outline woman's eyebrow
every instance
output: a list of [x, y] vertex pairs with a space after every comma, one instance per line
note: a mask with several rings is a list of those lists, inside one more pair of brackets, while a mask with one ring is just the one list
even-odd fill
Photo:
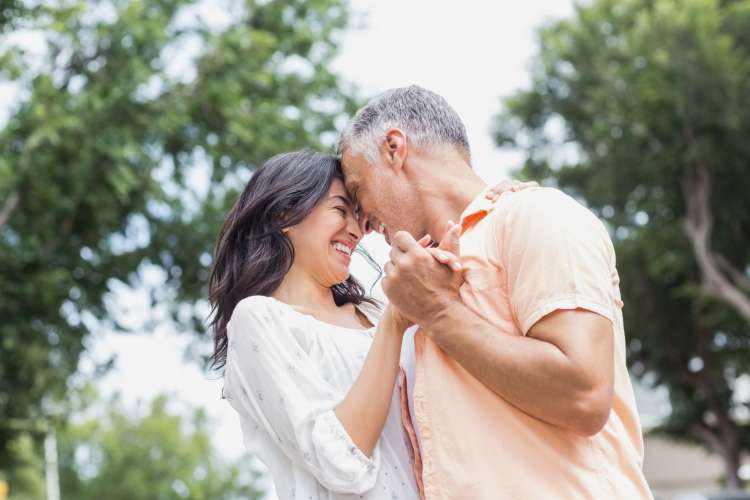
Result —
[[343, 196], [339, 195], [333, 195], [329, 198], [334, 199], [338, 198], [343, 202], [349, 207], [351, 208], [353, 205], [352, 201], [349, 199]]

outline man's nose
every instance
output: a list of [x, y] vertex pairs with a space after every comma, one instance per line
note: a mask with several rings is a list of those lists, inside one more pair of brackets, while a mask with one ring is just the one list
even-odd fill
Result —
[[354, 213], [351, 217], [347, 217], [346, 230], [349, 236], [358, 242], [362, 239], [364, 234], [362, 230], [361, 225], [358, 219]]
[[365, 212], [361, 212], [358, 221], [359, 227], [363, 237], [369, 234], [373, 230], [370, 223], [370, 219], [369, 214]]

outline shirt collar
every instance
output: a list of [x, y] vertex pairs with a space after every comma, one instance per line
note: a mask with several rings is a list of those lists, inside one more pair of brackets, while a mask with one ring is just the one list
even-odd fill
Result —
[[462, 226], [462, 233], [464, 233], [473, 227], [491, 212], [494, 208], [495, 203], [486, 197], [486, 195], [492, 188], [488, 186], [480, 192], [466, 208], [461, 215], [460, 223]]

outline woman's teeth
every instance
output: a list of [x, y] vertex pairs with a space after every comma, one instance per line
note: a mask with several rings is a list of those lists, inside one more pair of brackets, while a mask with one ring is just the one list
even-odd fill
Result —
[[352, 251], [349, 247], [340, 243], [335, 242], [334, 244], [333, 242], [333, 248], [346, 254], [350, 256]]

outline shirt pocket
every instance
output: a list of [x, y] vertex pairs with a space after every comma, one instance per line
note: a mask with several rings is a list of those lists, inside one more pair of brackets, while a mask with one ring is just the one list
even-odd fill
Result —
[[478, 293], [490, 290], [494, 290], [502, 287], [501, 274], [497, 269], [491, 268], [468, 268], [465, 273], [465, 277], [466, 283], [471, 290]]
[[505, 286], [503, 273], [492, 265], [487, 267], [470, 268], [465, 271], [465, 282], [461, 287], [459, 291], [461, 298], [470, 309], [505, 333], [514, 334], [520, 333], [513, 318], [506, 286]]

